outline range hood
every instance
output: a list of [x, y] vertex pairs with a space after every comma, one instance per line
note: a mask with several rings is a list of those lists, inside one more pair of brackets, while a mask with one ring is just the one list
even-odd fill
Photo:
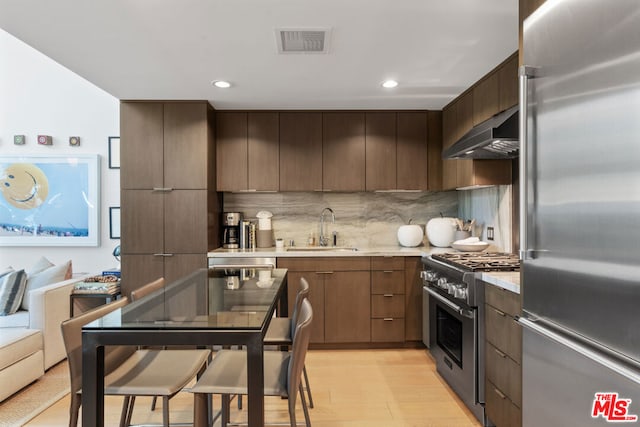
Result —
[[443, 159], [508, 159], [518, 157], [519, 147], [519, 137], [518, 106], [513, 107], [504, 111], [477, 125], [468, 132], [459, 140], [443, 151]]

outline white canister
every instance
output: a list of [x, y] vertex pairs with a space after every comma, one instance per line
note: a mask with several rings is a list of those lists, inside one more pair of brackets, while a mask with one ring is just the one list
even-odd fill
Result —
[[434, 246], [439, 247], [449, 247], [455, 238], [455, 233], [457, 228], [455, 218], [434, 218], [429, 220], [426, 227], [426, 231], [429, 242]]
[[265, 211], [259, 211], [256, 216], [258, 219], [258, 229], [261, 230], [271, 230], [272, 228], [271, 220], [272, 216], [273, 216], [271, 212]]

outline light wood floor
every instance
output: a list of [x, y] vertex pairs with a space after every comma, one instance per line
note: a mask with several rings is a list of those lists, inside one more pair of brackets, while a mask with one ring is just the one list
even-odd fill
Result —
[[[310, 350], [307, 356], [307, 366], [316, 408], [309, 410], [313, 427], [343, 426], [348, 427], [399, 427], [403, 426], [422, 427], [467, 427], [480, 425], [472, 415], [436, 372], [433, 360], [426, 350], [403, 349], [393, 350]], [[69, 400], [68, 395], [26, 425], [30, 427], [43, 426], [64, 426], [68, 424], [68, 414]], [[192, 395], [184, 391], [170, 400], [171, 422], [190, 422], [192, 418]], [[271, 397], [266, 399], [266, 423], [288, 421], [286, 400]], [[161, 408], [151, 413], [148, 398], [138, 398], [132, 423], [161, 422]], [[106, 397], [105, 402], [105, 426], [118, 426], [122, 398]], [[232, 411], [232, 421], [246, 420], [246, 410], [241, 412]], [[304, 421], [300, 407], [297, 415], [299, 423]], [[214, 405], [219, 409], [219, 401], [215, 400]]]

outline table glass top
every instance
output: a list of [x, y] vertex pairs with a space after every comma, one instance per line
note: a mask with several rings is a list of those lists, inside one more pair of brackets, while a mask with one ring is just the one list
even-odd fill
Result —
[[191, 274], [166, 285], [163, 289], [146, 296], [84, 326], [83, 330], [103, 329], [260, 329], [265, 321], [267, 315], [273, 311], [286, 282], [286, 269], [270, 269], [270, 277], [265, 277], [265, 271], [260, 275], [258, 271], [250, 269], [227, 271], [200, 269]]

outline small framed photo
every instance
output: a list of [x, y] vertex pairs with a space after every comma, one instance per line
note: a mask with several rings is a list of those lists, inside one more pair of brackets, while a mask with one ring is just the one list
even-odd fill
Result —
[[109, 143], [109, 169], [120, 169], [120, 137], [114, 137], [108, 137]]
[[110, 239], [120, 239], [121, 231], [120, 232], [121, 227], [120, 216], [120, 207], [109, 207], [110, 233]]

